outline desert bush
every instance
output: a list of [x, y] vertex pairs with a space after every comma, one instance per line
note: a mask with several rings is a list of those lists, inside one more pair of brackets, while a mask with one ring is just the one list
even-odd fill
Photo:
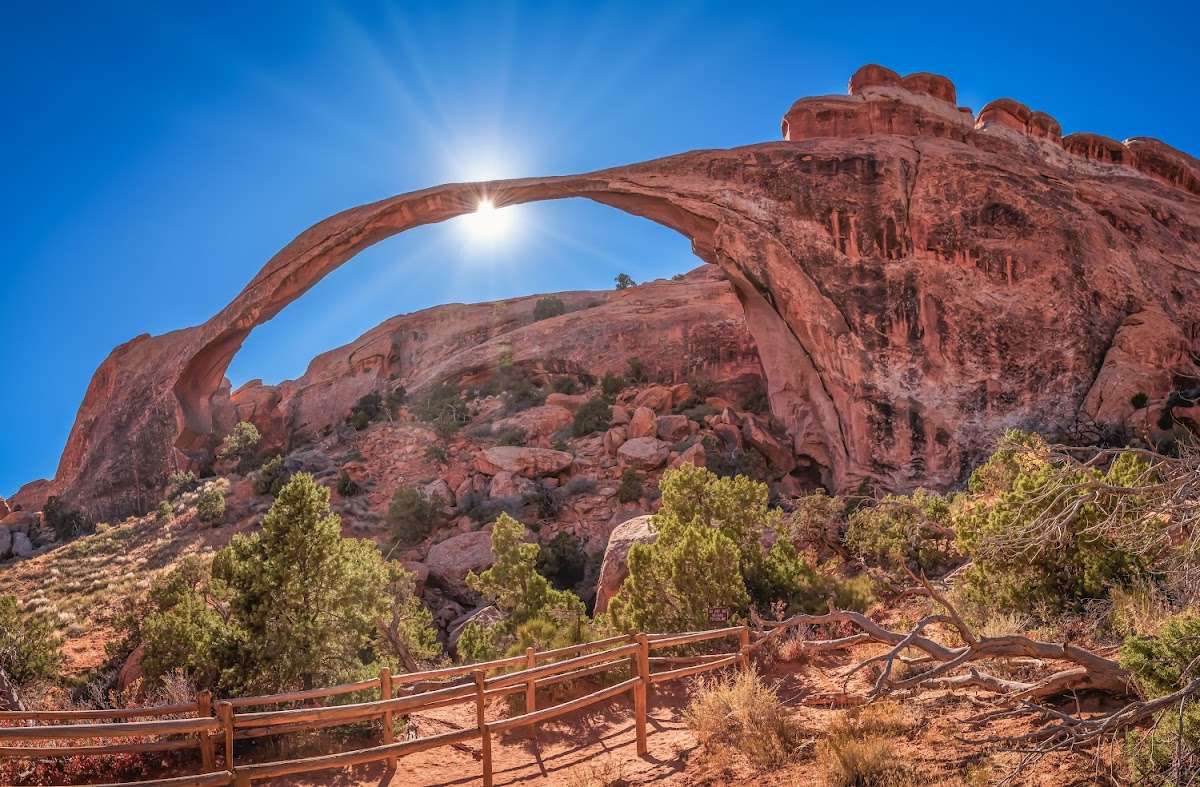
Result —
[[607, 430], [611, 423], [611, 405], [601, 397], [594, 397], [579, 407], [574, 414], [572, 425], [572, 434], [576, 437], [580, 437], [600, 431]]
[[492, 436], [499, 446], [521, 446], [525, 444], [527, 439], [526, 431], [520, 427], [514, 426], [508, 426], [500, 429], [494, 432]]
[[815, 614], [827, 611], [830, 598], [837, 608], [866, 612], [873, 598], [871, 581], [865, 574], [849, 579], [840, 579], [831, 572], [820, 571], [809, 564], [804, 555], [800, 554], [789, 541], [780, 539], [767, 551], [761, 567], [750, 575], [751, 592], [762, 612], [782, 606], [785, 615], [804, 613]]
[[412, 545], [424, 539], [441, 522], [443, 501], [439, 498], [429, 499], [419, 489], [406, 485], [401, 485], [396, 488], [389, 505], [388, 514], [397, 543], [404, 545]]
[[[1136, 459], [1118, 459], [1104, 472], [1097, 469], [1071, 470], [1052, 462], [1045, 442], [1036, 435], [1012, 431], [1003, 437], [994, 455], [971, 475], [969, 486], [974, 495], [960, 496], [951, 508], [957, 549], [972, 561], [962, 580], [968, 598], [982, 605], [1013, 611], [1037, 610], [1043, 614], [1078, 610], [1097, 599], [1104, 599], [1112, 588], [1126, 586], [1146, 575], [1142, 559], [1093, 531], [1099, 514], [1096, 507], [1081, 499], [1083, 481], [1090, 480], [1120, 487], [1143, 472]], [[1031, 533], [1027, 525], [1041, 517], [1062, 515], [1063, 526]], [[1125, 507], [1135, 522], [1142, 517], [1135, 504]]]
[[493, 498], [486, 492], [472, 489], [457, 500], [457, 513], [467, 516], [478, 524], [488, 524], [503, 512], [514, 518], [521, 515], [524, 505], [524, 500], [519, 496], [512, 496]]
[[492, 660], [499, 657], [510, 648], [515, 638], [503, 622], [492, 622], [486, 623], [471, 621], [464, 628], [456, 644], [458, 660], [462, 663], [472, 663]]
[[837, 548], [841, 546], [848, 522], [845, 499], [838, 496], [829, 496], [822, 489], [795, 500], [792, 512], [784, 521], [783, 533], [798, 547], [811, 545]]
[[259, 468], [253, 481], [253, 487], [256, 494], [261, 495], [270, 495], [275, 496], [286, 483], [289, 477], [285, 467], [283, 458], [278, 454], [269, 459]]
[[343, 497], [350, 497], [358, 495], [362, 491], [361, 487], [349, 474], [345, 469], [342, 469], [339, 474], [337, 485], [337, 492]]
[[484, 395], [500, 395], [504, 402], [504, 412], [510, 414], [543, 404], [547, 394], [537, 383], [533, 373], [528, 367], [515, 365], [509, 361], [502, 361], [492, 374], [485, 385], [481, 387], [480, 393]]
[[224, 437], [217, 451], [217, 457], [223, 460], [245, 462], [252, 458], [261, 440], [261, 436], [255, 424], [245, 421], [239, 421], [230, 433]]
[[633, 357], [627, 359], [627, 371], [625, 376], [628, 381], [636, 385], [648, 383], [650, 379], [650, 373], [644, 361], [639, 358]]
[[739, 449], [735, 446], [727, 447], [720, 441], [710, 437], [703, 441], [706, 454], [706, 466], [717, 476], [728, 478], [740, 476], [764, 482], [769, 476], [769, 464], [755, 448]]
[[174, 509], [171, 503], [166, 500], [162, 500], [156, 510], [155, 521], [160, 526], [164, 526], [170, 524], [174, 518]]
[[[1178, 690], [1200, 675], [1200, 619], [1191, 614], [1178, 614], [1163, 624], [1156, 637], [1136, 636], [1127, 638], [1121, 650], [1120, 663], [1134, 678], [1142, 692], [1149, 698], [1161, 697]], [[1176, 776], [1194, 774], [1200, 766], [1200, 703], [1191, 700], [1164, 714], [1150, 731], [1130, 733], [1126, 741], [1126, 754], [1136, 783], [1160, 784], [1182, 787]]]
[[533, 317], [534, 321], [539, 321], [562, 315], [566, 313], [566, 307], [563, 301], [559, 298], [551, 296], [547, 296], [539, 299], [535, 304], [533, 312]]
[[577, 622], [586, 617], [583, 603], [572, 593], [553, 588], [547, 579], [537, 571], [537, 561], [540, 550], [539, 545], [523, 541], [524, 526], [507, 514], [501, 514], [493, 525], [491, 535], [494, 560], [492, 566], [480, 574], [469, 573], [466, 584], [500, 609], [513, 627], [535, 617], [540, 617], [560, 621], [560, 625], [572, 620]]
[[50, 496], [43, 507], [43, 515], [45, 523], [50, 527], [58, 541], [63, 542], [73, 539], [90, 531], [91, 527], [81, 512], [71, 508], [56, 496]]
[[1132, 407], [1139, 409], [1146, 407], [1148, 403], [1149, 399], [1147, 394], [1143, 392], [1139, 392], [1132, 395], [1130, 402]]
[[62, 659], [60, 649], [61, 641], [56, 632], [55, 620], [49, 611], [35, 610], [22, 616], [16, 596], [0, 596], [0, 670], [19, 688], [35, 682], [57, 678]]
[[732, 675], [702, 679], [700, 686], [685, 711], [685, 719], [701, 744], [710, 748], [721, 748], [740, 753], [761, 769], [777, 768], [787, 763], [802, 739], [801, 730], [775, 692], [754, 672], [740, 671]]
[[939, 495], [919, 489], [911, 495], [888, 495], [874, 505], [859, 508], [850, 516], [845, 536], [846, 544], [851, 552], [868, 563], [896, 571], [904, 569], [938, 576], [961, 562], [961, 556], [954, 550], [955, 532], [952, 526], [949, 502]]
[[693, 406], [683, 408], [679, 411], [691, 420], [704, 425], [706, 417], [719, 414], [720, 411], [716, 408], [707, 404], [697, 404]]
[[225, 494], [216, 484], [211, 484], [200, 492], [197, 501], [197, 516], [201, 522], [216, 525], [224, 519], [226, 508]]
[[578, 393], [580, 389], [580, 385], [574, 377], [567, 375], [560, 375], [553, 378], [551, 385], [552, 389], [558, 393], [572, 395]]
[[171, 670], [182, 669], [202, 688], [219, 688], [223, 693], [275, 691], [329, 685], [373, 675], [381, 664], [395, 664], [394, 656], [379, 635], [380, 620], [398, 619], [397, 630], [415, 659], [436, 657], [436, 638], [429, 613], [412, 594], [413, 576], [398, 565], [386, 563], [372, 541], [342, 538], [340, 518], [329, 510], [329, 490], [315, 482], [308, 473], [298, 473], [283, 487], [263, 521], [262, 530], [252, 535], [239, 534], [206, 565], [199, 559], [186, 560], [153, 587], [150, 600], [151, 610], [141, 627], [148, 678], [157, 679]]
[[425, 450], [425, 457], [440, 464], [446, 464], [449, 459], [448, 451], [445, 446], [439, 443], [430, 443]]
[[740, 403], [740, 409], [753, 413], [769, 413], [769, 398], [765, 389], [761, 387], [758, 387], [745, 396]]
[[575, 476], [569, 480], [562, 488], [564, 498], [568, 499], [579, 495], [591, 493], [595, 491], [597, 485], [593, 478], [586, 476]]
[[644, 483], [642, 474], [632, 467], [625, 469], [621, 476], [617, 492], [618, 501], [625, 504], [638, 502], [642, 498]]
[[608, 399], [613, 399], [626, 388], [626, 381], [623, 376], [610, 372], [606, 372], [603, 376], [601, 382], [601, 390], [604, 397]]
[[826, 737], [817, 747], [817, 766], [829, 784], [838, 787], [904, 787], [914, 783], [912, 769], [907, 765], [890, 739], [910, 734], [914, 727], [899, 704], [885, 702], [842, 713], [829, 724]]
[[627, 273], [619, 273], [615, 278], [615, 289], [620, 290], [627, 289], [636, 286], [636, 282]]
[[186, 471], [179, 471], [171, 473], [168, 478], [168, 495], [172, 500], [185, 493], [192, 491], [197, 488], [199, 484], [199, 480], [193, 471], [190, 470]]
[[536, 563], [537, 572], [548, 579], [555, 588], [567, 590], [576, 588], [584, 578], [588, 560], [582, 541], [578, 537], [566, 532], [558, 532], [546, 543], [541, 546]]
[[413, 416], [430, 424], [441, 439], [448, 439], [470, 419], [469, 410], [456, 385], [450, 382], [444, 382], [433, 387], [417, 402], [412, 407]]

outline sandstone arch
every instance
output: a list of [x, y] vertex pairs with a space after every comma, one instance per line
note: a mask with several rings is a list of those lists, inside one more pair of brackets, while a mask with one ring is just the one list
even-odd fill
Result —
[[273, 257], [225, 308], [201, 325], [155, 337], [141, 336], [115, 349], [93, 376], [50, 490], [106, 515], [152, 505], [167, 471], [213, 443], [211, 401], [230, 360], [251, 331], [363, 248], [399, 232], [469, 212], [484, 194], [500, 205], [573, 197], [588, 198], [675, 229], [690, 239], [697, 256], [724, 269], [736, 289], [765, 369], [772, 412], [790, 429], [794, 449], [824, 467], [827, 485], [843, 491], [866, 481], [885, 489], [950, 486], [1008, 425], [1061, 433], [1081, 418], [1123, 409], [1088, 405], [1088, 395], [1103, 365], [1106, 379], [1135, 372], [1108, 351], [1130, 314], [1150, 311], [1181, 331], [1197, 319], [1193, 306], [1200, 301], [1200, 202], [1194, 194], [1194, 160], [1161, 144], [1140, 142], [1136, 159], [1156, 162], [1141, 169], [1076, 154], [1052, 133], [975, 120], [952, 104], [953, 86], [923, 74], [898, 83], [885, 68], [860, 79], [851, 96], [800, 100], [787, 114], [787, 141], [695, 152], [581, 175], [442, 185], [346, 210], [309, 228]]

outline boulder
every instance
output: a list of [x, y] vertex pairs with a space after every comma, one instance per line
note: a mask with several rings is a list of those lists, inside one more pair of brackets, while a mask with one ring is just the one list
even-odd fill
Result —
[[713, 424], [712, 429], [715, 434], [720, 438], [727, 448], [740, 451], [743, 447], [742, 433], [737, 427], [728, 423], [718, 422]]
[[11, 509], [9, 505], [6, 500], [2, 497], [0, 497], [0, 520], [7, 516], [11, 513]]
[[144, 677], [142, 662], [144, 658], [145, 650], [145, 644], [138, 644], [127, 656], [117, 674], [115, 681], [118, 692], [124, 692], [142, 681]]
[[440, 499], [443, 505], [451, 506], [455, 505], [456, 498], [448, 483], [443, 479], [440, 478], [427, 484], [422, 488], [422, 492], [428, 500]]
[[632, 415], [627, 427], [627, 438], [655, 437], [657, 429], [655, 410], [647, 407], [638, 407]]
[[742, 429], [742, 435], [748, 443], [764, 455], [778, 474], [788, 474], [796, 467], [795, 455], [790, 447], [782, 443], [763, 427], [756, 418], [750, 417], [745, 419]]
[[628, 573], [627, 559], [631, 547], [638, 543], [652, 543], [657, 535], [651, 525], [652, 515], [643, 515], [626, 520], [613, 529], [609, 536], [596, 586], [595, 614], [605, 613], [609, 602], [619, 589]]
[[691, 432], [691, 421], [685, 415], [663, 415], [656, 418], [656, 431], [659, 438], [666, 441], [674, 443], [688, 436]]
[[627, 407], [619, 405], [613, 405], [611, 411], [611, 423], [614, 425], [625, 425], [630, 422], [631, 414]]
[[12, 538], [11, 551], [14, 557], [25, 558], [32, 556], [34, 549], [33, 545], [29, 537], [26, 533], [20, 531], [12, 532]]
[[671, 390], [664, 386], [656, 385], [649, 387], [638, 393], [634, 400], [635, 407], [647, 407], [656, 412], [663, 412], [671, 408], [673, 400]]
[[652, 437], [639, 437], [626, 441], [618, 450], [618, 458], [630, 466], [644, 470], [652, 470], [662, 466], [669, 456], [670, 450], [669, 444]]
[[572, 412], [576, 410], [588, 401], [590, 397], [584, 394], [567, 394], [555, 392], [549, 394], [546, 399], [546, 405], [562, 407]]
[[563, 406], [554, 404], [548, 404], [530, 408], [496, 422], [495, 429], [516, 428], [523, 430], [528, 438], [548, 437], [572, 423], [572, 411]]
[[691, 386], [686, 383], [683, 383], [672, 386], [670, 389], [672, 407], [678, 407], [694, 398], [695, 394]]
[[11, 531], [5, 525], [0, 525], [0, 560], [7, 558], [10, 554], [13, 541]]
[[619, 448], [628, 438], [626, 426], [613, 426], [604, 433], [603, 443], [606, 453], [612, 456], [616, 456]]
[[535, 491], [535, 482], [531, 480], [506, 471], [502, 471], [493, 476], [490, 488], [489, 496], [494, 499], [522, 497]]
[[458, 593], [466, 590], [465, 579], [471, 571], [479, 572], [488, 568], [493, 562], [490, 532], [481, 530], [458, 534], [436, 544], [430, 549], [425, 561], [430, 580], [436, 582], [452, 593]]
[[691, 464], [697, 467], [705, 467], [707, 462], [707, 457], [703, 443], [698, 441], [679, 454], [676, 458], [671, 461], [671, 468], [678, 467], [684, 464]]
[[507, 472], [532, 478], [560, 473], [570, 467], [573, 461], [572, 455], [566, 452], [549, 449], [520, 446], [497, 446], [482, 450], [476, 460], [476, 467], [482, 474], [495, 475], [500, 472]]

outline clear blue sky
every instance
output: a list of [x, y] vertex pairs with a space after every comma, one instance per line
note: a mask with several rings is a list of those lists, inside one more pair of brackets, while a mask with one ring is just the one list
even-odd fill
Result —
[[[1118, 138], [1148, 134], [1200, 155], [1196, 4], [1062, 3], [841, 4], [655, 3], [441, 2], [7, 4], [0, 32], [4, 119], [0, 126], [4, 242], [0, 296], [0, 494], [52, 473], [90, 375], [113, 346], [143, 332], [159, 333], [200, 322], [222, 307], [273, 252], [310, 224], [345, 207], [436, 183], [477, 177], [563, 173], [626, 163], [696, 148], [733, 146], [778, 138], [780, 115], [799, 96], [844, 91], [850, 72], [865, 62], [945, 74], [957, 83], [961, 102], [974, 108], [1005, 95], [1056, 115], [1065, 131], [1089, 130]], [[347, 341], [391, 315], [437, 304], [574, 288], [606, 288], [620, 270], [640, 280], [678, 273], [696, 264], [682, 237], [594, 203], [573, 202], [513, 208], [515, 228], [500, 243], [473, 241], [456, 222], [417, 230], [367, 251], [253, 334], [229, 371], [235, 384], [259, 376], [271, 382], [301, 374], [312, 355]]]

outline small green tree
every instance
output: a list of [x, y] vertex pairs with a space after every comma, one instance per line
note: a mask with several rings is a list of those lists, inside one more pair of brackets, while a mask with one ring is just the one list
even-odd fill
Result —
[[850, 518], [845, 536], [846, 544], [853, 553], [867, 562], [896, 571], [903, 569], [939, 575], [961, 562], [961, 557], [954, 549], [955, 532], [952, 526], [949, 501], [939, 495], [919, 489], [911, 495], [888, 495], [874, 505], [858, 508]]
[[606, 372], [603, 376], [601, 382], [601, 387], [602, 393], [605, 398], [610, 400], [616, 397], [626, 386], [626, 382], [623, 376], [610, 372]]
[[62, 658], [60, 650], [61, 641], [56, 632], [53, 618], [45, 611], [35, 611], [23, 616], [15, 596], [0, 596], [0, 670], [18, 687], [40, 680], [49, 680], [57, 677]]
[[632, 278], [632, 277], [625, 273], [619, 273], [615, 278], [616, 290], [624, 290], [636, 286], [636, 282]]
[[611, 423], [612, 406], [601, 397], [594, 397], [586, 402], [577, 409], [573, 417], [572, 428], [572, 434], [577, 437], [583, 436], [608, 429]]
[[400, 485], [395, 491], [389, 505], [388, 516], [398, 543], [404, 545], [411, 545], [426, 537], [441, 521], [443, 501], [437, 498], [433, 499], [428, 498], [419, 490], [407, 485]]
[[255, 451], [261, 440], [261, 436], [256, 426], [252, 423], [245, 421], [239, 421], [228, 435], [222, 440], [217, 452], [218, 458], [226, 460], [246, 461], [253, 457]]
[[450, 382], [444, 382], [431, 388], [427, 394], [412, 406], [412, 412], [418, 419], [430, 423], [440, 438], [444, 440], [454, 435], [470, 418], [469, 410], [456, 385]]
[[162, 500], [157, 509], [155, 519], [157, 525], [164, 526], [170, 524], [174, 518], [174, 508], [168, 500]]
[[256, 494], [276, 496], [289, 479], [282, 456], [276, 455], [266, 461], [258, 470], [253, 482], [253, 487]]
[[566, 306], [562, 300], [553, 296], [548, 296], [539, 299], [536, 303], [533, 312], [533, 317], [534, 321], [540, 321], [565, 314], [566, 310]]
[[168, 494], [169, 498], [173, 499], [187, 492], [193, 491], [199, 484], [199, 480], [193, 470], [173, 472], [168, 478]]
[[641, 499], [643, 492], [643, 477], [635, 468], [626, 468], [621, 476], [617, 492], [618, 501], [624, 504], [635, 503]]
[[224, 493], [218, 486], [210, 485], [201, 491], [197, 499], [197, 515], [200, 521], [215, 525], [224, 519], [226, 508], [226, 502]]

